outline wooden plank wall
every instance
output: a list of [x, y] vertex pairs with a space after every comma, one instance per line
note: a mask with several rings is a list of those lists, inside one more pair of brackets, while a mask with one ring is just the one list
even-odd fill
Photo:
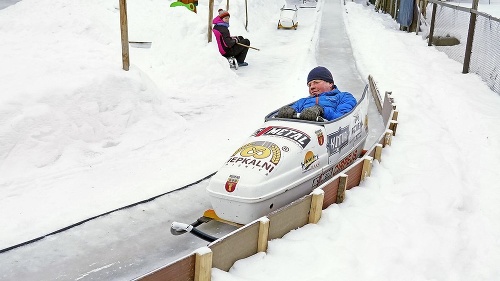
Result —
[[221, 270], [228, 271], [235, 261], [248, 257], [257, 253], [259, 230], [259, 222], [257, 221], [243, 227], [230, 235], [222, 238], [213, 242], [208, 247], [213, 251], [213, 259], [212, 266]]
[[309, 217], [309, 211], [311, 204], [311, 195], [303, 197], [296, 201], [273, 212], [267, 216], [270, 220], [269, 233], [268, 240], [282, 238], [285, 234], [294, 229], [300, 228], [308, 223]]
[[148, 281], [162, 281], [166, 280], [173, 281], [190, 281], [195, 280], [195, 253], [190, 255], [164, 267], [160, 268], [140, 277], [135, 280]]

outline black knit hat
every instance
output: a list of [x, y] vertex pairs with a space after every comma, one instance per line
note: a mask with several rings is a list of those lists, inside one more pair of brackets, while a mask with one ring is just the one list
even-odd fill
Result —
[[313, 68], [309, 73], [307, 79], [307, 83], [308, 83], [313, 80], [322, 80], [330, 83], [334, 83], [333, 77], [331, 73], [327, 68], [320, 66]]

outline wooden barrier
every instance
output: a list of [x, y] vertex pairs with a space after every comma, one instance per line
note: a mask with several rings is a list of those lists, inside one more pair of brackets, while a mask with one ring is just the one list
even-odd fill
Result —
[[310, 205], [309, 218], [309, 223], [311, 223], [315, 224], [320, 220], [322, 211], [322, 207], [324, 199], [324, 191], [320, 189], [315, 189], [312, 194], [312, 200]]
[[210, 249], [206, 248], [200, 248], [195, 254], [195, 281], [210, 281], [211, 279], [212, 257], [212, 252]]
[[252, 223], [244, 226], [237, 231], [228, 236], [223, 237], [213, 242], [208, 247], [213, 251], [213, 267], [226, 271], [234, 264], [234, 262], [240, 259], [248, 257], [257, 253], [258, 251], [258, 241], [260, 224], [258, 220]]
[[159, 281], [163, 280], [176, 281], [195, 280], [195, 268], [196, 258], [194, 253], [173, 263], [169, 264], [162, 268], [158, 269], [136, 279], [134, 280], [149, 281]]
[[340, 179], [339, 175], [327, 181], [324, 185], [323, 183], [324, 199], [322, 209], [325, 209], [330, 205], [338, 202], [338, 190]]
[[373, 157], [380, 162], [381, 162], [381, 158], [383, 146], [381, 144], [377, 144], [375, 148]]
[[345, 192], [347, 188], [348, 176], [349, 175], [341, 174], [339, 177], [339, 181], [337, 189], [337, 194], [336, 203], [342, 203], [344, 200], [345, 196]]
[[[200, 249], [195, 253], [134, 280], [149, 281], [163, 280], [176, 281], [210, 281], [211, 275], [211, 268], [217, 268], [227, 272], [237, 260], [244, 259], [257, 253], [267, 251], [268, 241], [281, 238], [290, 231], [301, 227], [309, 223], [317, 223], [320, 219], [322, 210], [335, 203], [342, 203], [345, 197], [345, 191], [357, 186], [371, 174], [373, 159], [381, 161], [382, 148], [392, 144], [392, 138], [396, 133], [398, 112], [390, 93], [386, 91], [383, 104], [381, 100], [379, 110], [384, 120], [385, 130], [370, 148], [366, 152], [363, 157], [358, 159], [345, 170], [331, 178], [311, 193], [281, 208], [258, 220], [246, 225]], [[369, 80], [371, 80], [370, 89], [377, 92], [371, 94], [379, 99], [378, 89], [370, 75]]]
[[265, 217], [260, 220], [258, 243], [257, 251], [260, 252], [266, 252], [269, 239], [269, 228], [270, 220], [266, 217]]
[[373, 158], [368, 156], [365, 156], [363, 159], [363, 163], [361, 176], [360, 181], [366, 180], [365, 179], [365, 178], [370, 176], [371, 172], [372, 162], [373, 162]]
[[281, 238], [290, 231], [301, 227], [309, 223], [309, 213], [312, 199], [310, 194], [306, 196], [301, 198], [269, 214], [268, 217], [270, 219], [269, 240]]

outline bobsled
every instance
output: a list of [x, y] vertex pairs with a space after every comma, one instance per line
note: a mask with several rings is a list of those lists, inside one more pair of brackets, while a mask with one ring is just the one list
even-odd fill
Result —
[[221, 168], [212, 177], [206, 189], [216, 216], [222, 220], [242, 224], [247, 224], [280, 208], [309, 193], [352, 164], [362, 153], [368, 133], [368, 113], [369, 99], [367, 95], [368, 85], [356, 105], [348, 114], [334, 120], [312, 121], [307, 121], [299, 119], [288, 119], [276, 117], [278, 110], [272, 112], [266, 116], [263, 124], [231, 155], [227, 159]]
[[278, 29], [283, 28], [291, 29], [292, 28], [297, 29], [298, 24], [297, 19], [297, 12], [298, 10], [296, 6], [295, 9], [289, 8], [285, 8], [285, 6], [283, 6], [280, 10], [280, 18], [278, 22], [278, 26], [277, 27]]

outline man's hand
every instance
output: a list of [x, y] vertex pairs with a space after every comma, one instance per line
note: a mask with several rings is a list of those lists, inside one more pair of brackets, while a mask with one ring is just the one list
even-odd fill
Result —
[[314, 106], [304, 109], [300, 114], [300, 119], [305, 120], [314, 121], [318, 121], [318, 117], [322, 117], [324, 113], [324, 109], [319, 105], [314, 105]]
[[276, 117], [281, 118], [296, 118], [297, 113], [295, 109], [290, 106], [283, 106], [278, 112], [278, 113], [276, 116]]

